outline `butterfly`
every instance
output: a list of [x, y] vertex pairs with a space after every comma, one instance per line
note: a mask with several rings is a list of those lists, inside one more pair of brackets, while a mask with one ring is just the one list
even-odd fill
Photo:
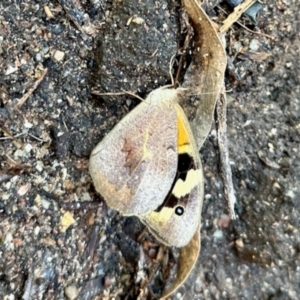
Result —
[[90, 157], [89, 168], [96, 190], [100, 193], [110, 207], [127, 216], [137, 216], [149, 229], [152, 234], [161, 242], [170, 246], [182, 247], [188, 244], [198, 230], [200, 225], [203, 196], [203, 171], [197, 147], [187, 118], [179, 103], [182, 97], [179, 89], [161, 87], [151, 92], [149, 96], [124, 117], [100, 142], [93, 150]]

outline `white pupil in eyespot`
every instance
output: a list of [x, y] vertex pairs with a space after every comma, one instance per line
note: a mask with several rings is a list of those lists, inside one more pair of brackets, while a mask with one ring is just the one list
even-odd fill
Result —
[[176, 214], [179, 216], [183, 215], [184, 211], [183, 207], [179, 206], [177, 208], [176, 206], [175, 213]]

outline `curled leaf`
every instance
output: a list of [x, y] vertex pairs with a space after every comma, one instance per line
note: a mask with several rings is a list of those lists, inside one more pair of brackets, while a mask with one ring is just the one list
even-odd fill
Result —
[[189, 275], [197, 261], [200, 251], [201, 244], [200, 243], [200, 228], [198, 229], [192, 239], [185, 247], [181, 248], [178, 262], [177, 275], [175, 281], [168, 287], [164, 291], [161, 299], [164, 299], [174, 293], [185, 281]]
[[225, 51], [221, 41], [213, 25], [208, 17], [199, 4], [194, 0], [182, 0], [183, 4], [189, 16], [193, 26], [195, 34], [194, 39], [195, 44], [193, 54], [193, 60], [185, 76], [183, 87], [187, 89], [187, 94], [195, 94], [199, 99], [199, 105], [197, 108], [196, 115], [192, 123], [192, 128], [194, 132], [196, 142], [199, 150], [200, 149], [206, 138], [211, 128], [216, 101], [219, 93], [223, 85], [227, 59]]

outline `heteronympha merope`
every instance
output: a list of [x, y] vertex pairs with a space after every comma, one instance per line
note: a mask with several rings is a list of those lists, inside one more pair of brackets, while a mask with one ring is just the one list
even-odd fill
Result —
[[187, 245], [199, 228], [203, 197], [203, 175], [201, 163], [196, 145], [187, 117], [178, 103], [181, 97], [180, 91], [173, 88], [158, 88], [150, 93], [144, 102], [142, 102], [122, 119], [103, 139], [94, 149], [91, 154], [89, 168], [96, 190], [101, 194], [109, 206], [119, 211], [124, 215], [135, 215], [147, 226], [157, 239], [167, 245], [181, 247]]

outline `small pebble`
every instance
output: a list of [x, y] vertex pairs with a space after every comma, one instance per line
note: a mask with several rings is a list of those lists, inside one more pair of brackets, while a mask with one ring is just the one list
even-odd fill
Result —
[[194, 286], [194, 290], [196, 293], [200, 293], [203, 289], [204, 285], [203, 282], [200, 277], [198, 277], [195, 282]]
[[229, 226], [230, 220], [229, 216], [224, 214], [222, 214], [218, 221], [218, 226], [221, 227], [225, 228]]
[[68, 299], [72, 300], [76, 299], [79, 293], [79, 292], [78, 288], [74, 285], [72, 285], [65, 288], [65, 294]]
[[242, 48], [243, 47], [241, 42], [237, 41], [239, 42], [236, 42], [234, 43], [233, 48], [238, 52], [240, 52]]
[[9, 243], [13, 240], [13, 236], [11, 232], [8, 232], [5, 237], [5, 243]]
[[59, 62], [63, 60], [65, 55], [65, 53], [59, 50], [56, 50], [54, 53], [53, 57], [55, 61]]
[[37, 161], [36, 164], [35, 168], [40, 172], [42, 172], [44, 167], [44, 165], [42, 161]]
[[129, 107], [131, 105], [132, 101], [131, 99], [127, 99], [126, 101], [126, 105]]
[[8, 65], [4, 74], [5, 75], [9, 75], [17, 71], [18, 69], [18, 68], [11, 65]]
[[49, 208], [51, 204], [50, 202], [44, 199], [42, 199], [41, 202], [42, 207], [45, 209], [49, 209]]
[[40, 62], [42, 59], [41, 53], [37, 53], [35, 57], [35, 60], [38, 62]]
[[24, 148], [27, 153], [30, 153], [33, 148], [31, 144], [26, 144]]
[[25, 128], [29, 128], [28, 129], [33, 127], [33, 124], [29, 122], [25, 122], [24, 125]]
[[34, 200], [35, 205], [38, 207], [41, 205], [41, 196], [38, 194], [37, 194]]
[[38, 226], [37, 225], [34, 229], [34, 234], [37, 236], [38, 235], [40, 231], [40, 227]]
[[253, 39], [250, 41], [249, 48], [249, 49], [253, 51], [257, 51], [259, 49], [260, 45], [259, 41], [257, 39]]
[[208, 200], [212, 199], [212, 195], [210, 194], [206, 194], [204, 198], [207, 200]]
[[220, 230], [216, 230], [213, 235], [214, 238], [217, 239], [221, 239], [223, 236], [223, 232]]

